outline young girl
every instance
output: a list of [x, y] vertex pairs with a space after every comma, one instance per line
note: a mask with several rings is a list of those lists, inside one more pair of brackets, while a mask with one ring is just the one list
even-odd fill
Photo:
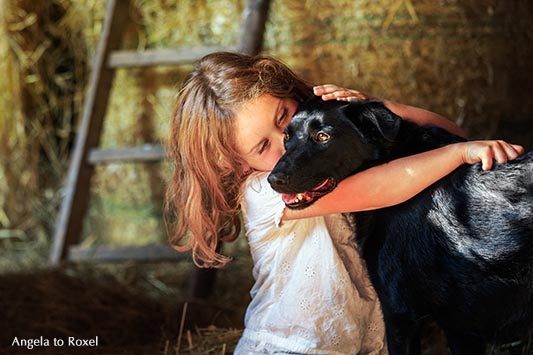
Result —
[[[368, 280], [364, 266], [355, 247], [350, 226], [340, 213], [385, 207], [405, 201], [464, 163], [482, 161], [484, 169], [490, 169], [493, 158], [499, 163], [515, 158], [524, 151], [522, 147], [499, 141], [481, 141], [455, 144], [381, 165], [352, 176], [339, 183], [335, 190], [304, 210], [287, 210], [279, 195], [272, 190], [265, 178], [284, 152], [283, 133], [300, 102], [313, 93], [312, 88], [299, 78], [286, 66], [273, 58], [220, 52], [204, 57], [186, 80], [178, 97], [170, 128], [169, 154], [175, 165], [175, 171], [168, 189], [167, 200], [169, 211], [173, 212], [176, 224], [172, 241], [177, 250], [191, 250], [195, 263], [201, 267], [221, 267], [230, 260], [216, 251], [220, 241], [232, 241], [239, 235], [241, 211], [254, 265], [253, 273], [255, 283], [251, 292], [252, 300], [247, 310], [243, 334], [234, 354], [386, 354], [383, 322], [376, 296]], [[398, 115], [422, 124], [433, 123], [462, 135], [457, 126], [435, 114], [415, 108], [386, 101], [386, 105]], [[331, 85], [315, 87], [315, 93], [326, 99], [348, 100], [366, 98], [361, 93]]]

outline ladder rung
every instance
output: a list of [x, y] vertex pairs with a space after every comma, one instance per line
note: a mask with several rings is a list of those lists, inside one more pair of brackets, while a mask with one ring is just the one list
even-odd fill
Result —
[[126, 67], [137, 67], [163, 65], [175, 65], [192, 63], [198, 60], [207, 54], [219, 51], [238, 51], [238, 46], [197, 46], [193, 47], [185, 47], [173, 49], [157, 49], [140, 51], [124, 50], [114, 51], [110, 54], [107, 65], [109, 68]]
[[186, 253], [178, 252], [168, 245], [162, 244], [149, 244], [141, 246], [106, 246], [84, 247], [78, 245], [69, 247], [67, 258], [70, 261], [107, 261], [111, 262], [131, 260], [140, 261], [156, 261], [169, 260], [171, 261], [182, 260], [190, 257], [190, 253]]
[[165, 159], [165, 149], [160, 145], [147, 144], [139, 147], [127, 147], [108, 149], [93, 149], [89, 152], [88, 161], [91, 164], [128, 161], [148, 162], [151, 161], [159, 161]]

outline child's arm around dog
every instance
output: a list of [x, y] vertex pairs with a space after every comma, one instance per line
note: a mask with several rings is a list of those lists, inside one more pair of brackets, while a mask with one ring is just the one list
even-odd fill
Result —
[[503, 141], [473, 141], [453, 144], [415, 155], [398, 159], [366, 170], [351, 176], [340, 182], [338, 186], [331, 192], [306, 209], [300, 210], [285, 209], [283, 220], [311, 217], [333, 213], [340, 213], [361, 211], [382, 208], [402, 203], [420, 192], [432, 184], [450, 173], [462, 164], [473, 164], [477, 162], [482, 162], [483, 170], [488, 170], [492, 168], [493, 160], [500, 164], [516, 158], [524, 152], [524, 147], [507, 143]]

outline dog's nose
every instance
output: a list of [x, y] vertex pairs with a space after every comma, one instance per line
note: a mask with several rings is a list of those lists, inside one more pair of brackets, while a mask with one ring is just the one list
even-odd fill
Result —
[[270, 184], [273, 188], [286, 186], [287, 185], [289, 181], [289, 177], [287, 174], [283, 173], [271, 173], [268, 177], [267, 179]]

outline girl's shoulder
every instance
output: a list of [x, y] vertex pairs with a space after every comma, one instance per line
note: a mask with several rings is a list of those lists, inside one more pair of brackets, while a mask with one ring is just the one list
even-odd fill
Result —
[[276, 203], [276, 206], [281, 200], [281, 195], [272, 189], [267, 179], [270, 172], [254, 172], [246, 179], [244, 187], [244, 202], [249, 204], [252, 203], [267, 204], [270, 202]]
[[276, 193], [270, 186], [267, 179], [270, 172], [254, 172], [249, 175], [245, 181], [245, 193], [255, 193], [259, 194], [272, 193]]
[[252, 223], [256, 223], [260, 221], [264, 221], [269, 219], [273, 220], [275, 224], [279, 226], [285, 205], [281, 199], [281, 195], [272, 189], [267, 180], [269, 172], [254, 172], [249, 176], [245, 182], [243, 196], [241, 202], [241, 206], [245, 222]]

